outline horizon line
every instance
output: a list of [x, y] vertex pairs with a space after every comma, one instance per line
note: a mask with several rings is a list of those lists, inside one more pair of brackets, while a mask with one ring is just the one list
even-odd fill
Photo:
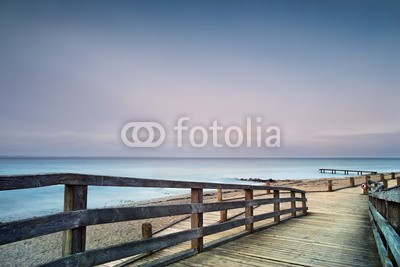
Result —
[[55, 158], [75, 158], [80, 159], [78, 158], [97, 159], [107, 159], [105, 158], [112, 159], [400, 159], [400, 156], [393, 156], [389, 157], [377, 156], [376, 157], [370, 156], [365, 157], [361, 156], [343, 156], [345, 157], [337, 156], [320, 156], [322, 157], [314, 156], [308, 156], [300, 157], [302, 156], [274, 157], [238, 157], [214, 156], [210, 157], [204, 156], [193, 156], [195, 157], [189, 156], [184, 157], [174, 156], [156, 156], [152, 157], [146, 156], [104, 156], [106, 155], [100, 156], [32, 156], [22, 155], [24, 156], [18, 155], [0, 155], [0, 159], [25, 158], [31, 158], [31, 159], [35, 158], [40, 159], [40, 158], [44, 159]]

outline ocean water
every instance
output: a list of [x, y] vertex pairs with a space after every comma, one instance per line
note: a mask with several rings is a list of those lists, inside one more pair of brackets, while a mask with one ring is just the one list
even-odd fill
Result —
[[[250, 183], [242, 181], [236, 178], [289, 179], [340, 177], [344, 174], [322, 174], [318, 172], [318, 168], [329, 168], [367, 170], [382, 172], [400, 171], [400, 158], [373, 159], [369, 158], [329, 158], [317, 159], [313, 158], [265, 159], [257, 158], [253, 159], [243, 158], [228, 159], [214, 158], [189, 158], [78, 158], [0, 158], [0, 175], [14, 175], [67, 172], [144, 178], [231, 183]], [[40, 188], [5, 191], [0, 191], [0, 222], [8, 221], [61, 212], [63, 207], [63, 186], [52, 186]], [[120, 205], [130, 201], [138, 201], [184, 193], [189, 193], [188, 189], [121, 188], [117, 187], [93, 187], [89, 187], [88, 208], [95, 208]]]

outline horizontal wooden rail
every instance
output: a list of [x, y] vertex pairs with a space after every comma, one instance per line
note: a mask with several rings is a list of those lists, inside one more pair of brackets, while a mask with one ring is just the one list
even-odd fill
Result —
[[382, 183], [377, 181], [371, 180], [369, 178], [369, 183], [376, 184], [374, 185], [379, 185]]
[[400, 266], [400, 237], [393, 228], [387, 221], [377, 210], [370, 202], [369, 205], [370, 211], [373, 217], [373, 219], [379, 229], [382, 233], [386, 241], [387, 245], [391, 252], [391, 254], [394, 258], [397, 264], [397, 266]]
[[[207, 226], [200, 228], [182, 231], [166, 235], [159, 237], [155, 237], [138, 241], [135, 241], [102, 249], [87, 250], [87, 251], [70, 255], [40, 266], [56, 267], [59, 266], [92, 266], [127, 257], [132, 256], [154, 250], [157, 250], [171, 246], [194, 239], [199, 238], [238, 227], [255, 222], [281, 215], [292, 213], [294, 209], [286, 209], [279, 212], [273, 212], [269, 213], [222, 223], [220, 224]], [[304, 211], [304, 208], [296, 208], [295, 211]]]
[[[0, 190], [9, 190], [57, 185], [65, 185], [64, 200], [64, 212], [56, 214], [5, 223], [0, 224], [0, 245], [7, 244], [40, 236], [63, 231], [63, 257], [42, 266], [91, 266], [143, 253], [148, 253], [187, 241], [191, 241], [192, 247], [199, 254], [203, 249], [203, 237], [244, 225], [247, 232], [251, 232], [255, 222], [271, 218], [278, 224], [281, 216], [290, 213], [292, 218], [296, 217], [298, 212], [307, 213], [306, 196], [304, 191], [287, 187], [279, 187], [233, 184], [209, 183], [133, 178], [65, 173], [61, 174], [28, 175], [20, 176], [0, 176]], [[156, 218], [191, 214], [191, 229], [159, 237], [147, 237], [143, 240], [135, 241], [100, 249], [86, 250], [86, 227], [93, 225]], [[112, 186], [166, 188], [186, 188], [191, 190], [191, 204], [186, 204], [128, 207], [93, 209], [87, 209], [87, 192], [88, 186]], [[215, 225], [203, 226], [203, 213], [227, 210], [245, 208], [245, 218], [222, 222]], [[222, 201], [222, 189], [244, 190], [246, 200], [230, 201]], [[203, 203], [203, 189], [219, 189], [218, 202], [208, 203]], [[274, 190], [273, 198], [254, 199], [253, 190]], [[274, 204], [274, 212], [253, 215], [253, 207]], [[280, 204], [290, 202], [290, 209], [281, 210]], [[301, 208], [296, 206], [296, 202], [301, 202]], [[290, 197], [282, 197], [286, 191]], [[296, 197], [296, 193], [300, 193], [302, 197]]]
[[369, 211], [370, 221], [372, 227], [373, 233], [377, 247], [379, 256], [380, 257], [381, 265], [384, 267], [393, 267], [393, 265], [391, 261], [388, 256], [388, 252], [384, 243], [379, 233], [376, 222], [375, 223], [374, 218], [371, 212], [372, 211]]
[[153, 179], [107, 176], [80, 174], [76, 174], [67, 173], [63, 174], [54, 174], [32, 175], [0, 176], [0, 190], [8, 190], [32, 188], [42, 187], [56, 185], [77, 185], [100, 186], [134, 187], [170, 188], [191, 188], [214, 189], [232, 189], [255, 190], [272, 190], [291, 191], [301, 193], [303, 190], [287, 187], [277, 187], [253, 185], [235, 184], [212, 183], [204, 182], [194, 182]]
[[397, 173], [392, 172], [391, 174], [390, 172], [390, 178], [385, 178], [385, 176], [384, 174], [380, 174], [379, 177], [380, 180], [378, 181], [372, 180], [369, 174], [366, 177], [366, 184], [369, 192], [371, 193], [380, 192], [384, 189], [387, 189], [388, 187], [388, 181], [391, 180], [397, 180], [397, 186], [400, 186], [400, 177], [395, 178], [396, 174]]
[[400, 196], [399, 192], [394, 191], [390, 190], [388, 191], [384, 191], [370, 192], [370, 195], [371, 197], [379, 199], [393, 202], [400, 203]]
[[281, 203], [296, 201], [305, 201], [308, 199], [302, 198], [281, 198], [279, 199], [260, 199], [248, 201], [231, 201], [212, 203], [186, 204], [169, 205], [134, 207], [109, 208], [72, 211], [17, 221], [0, 224], [0, 245], [14, 242], [74, 228], [100, 224], [113, 223], [126, 221], [146, 219], [197, 213], [211, 212], [216, 211], [262, 205], [266, 204]]

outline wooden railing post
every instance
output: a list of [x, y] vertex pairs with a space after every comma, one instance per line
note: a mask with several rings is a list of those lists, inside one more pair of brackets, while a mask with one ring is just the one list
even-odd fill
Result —
[[296, 217], [296, 213], [295, 208], [296, 210], [296, 204], [295, 193], [294, 191], [290, 191], [290, 195], [292, 199], [293, 198], [295, 199], [291, 201], [291, 209], [293, 209], [295, 210], [291, 212], [291, 215], [292, 217]]
[[[203, 213], [193, 213], [191, 216], [191, 228], [194, 229], [203, 227]], [[191, 203], [203, 203], [203, 189], [197, 188], [192, 188], [191, 191]], [[203, 251], [203, 237], [198, 238], [194, 239], [191, 241], [191, 245], [192, 249], [196, 249], [199, 253]]]
[[[152, 224], [150, 223], [143, 223], [142, 226], [142, 239], [147, 239], [152, 238]], [[150, 255], [154, 252], [151, 251], [150, 252], [146, 252], [145, 255]]]
[[[226, 222], [227, 220], [227, 210], [221, 210], [220, 213], [220, 222]], [[217, 198], [218, 202], [222, 202], [223, 200], [223, 198], [222, 189], [217, 189]]]
[[395, 179], [395, 173], [393, 171], [391, 174], [391, 179]]
[[350, 177], [349, 180], [350, 178], [350, 185], [351, 187], [355, 187], [355, 181], [354, 177]]
[[332, 180], [328, 180], [328, 191], [331, 192], [333, 191]]
[[303, 209], [303, 214], [307, 214], [307, 210], [306, 197], [306, 193], [301, 193], [301, 196], [303, 200], [302, 201], [302, 207], [304, 210]]
[[[270, 188], [269, 190], [268, 188], [266, 191], [267, 194], [270, 194], [271, 192]], [[270, 182], [266, 182], [266, 186], [270, 186]]]
[[383, 180], [383, 184], [385, 189], [388, 188], [388, 180]]
[[396, 178], [397, 182], [397, 186], [400, 186], [400, 176]]
[[[273, 196], [275, 200], [279, 201], [280, 197], [279, 198], [280, 193], [279, 190], [273, 190]], [[276, 203], [274, 203], [274, 212], [279, 212], [280, 210], [280, 203], [278, 202]], [[275, 222], [279, 223], [280, 221], [280, 215], [274, 217], [274, 222]]]
[[[253, 215], [253, 206], [246, 206], [245, 209], [245, 217], [248, 218], [252, 217]], [[246, 188], [245, 193], [245, 199], [246, 201], [253, 200], [253, 190], [247, 190]], [[254, 224], [252, 223], [245, 225], [245, 229], [252, 232]]]
[[[87, 191], [88, 189], [86, 185], [65, 185], [64, 196], [64, 212], [78, 210], [82, 210], [87, 208]], [[86, 242], [86, 227], [79, 227], [71, 230], [67, 230], [63, 232], [62, 249], [62, 255], [65, 256], [75, 253], [82, 252], [85, 250]]]
[[150, 223], [143, 223], [142, 226], [142, 237], [143, 239], [147, 239], [152, 237], [152, 224]]
[[371, 177], [370, 175], [366, 175], [365, 178], [365, 184], [368, 186], [364, 189], [363, 190], [363, 195], [368, 195], [369, 185], [371, 184], [370, 181]]
[[380, 174], [380, 181], [383, 183], [384, 187], [384, 188], [388, 188], [388, 182], [389, 181], [385, 180], [384, 174]]

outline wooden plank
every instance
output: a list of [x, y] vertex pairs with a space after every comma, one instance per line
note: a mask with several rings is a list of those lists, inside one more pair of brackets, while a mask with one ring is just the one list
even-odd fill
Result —
[[[253, 206], [246, 206], [245, 209], [245, 217], [248, 218], [253, 216]], [[245, 190], [245, 200], [248, 201], [253, 200], [253, 190]], [[249, 223], [251, 224], [246, 224], [245, 229], [248, 231], [252, 231], [254, 227], [253, 223]]]
[[[142, 239], [148, 239], [153, 237], [153, 235], [152, 224], [147, 222], [148, 223], [143, 223], [141, 229], [142, 227]], [[145, 255], [150, 255], [154, 252], [152, 251], [150, 252], [145, 253]]]
[[[247, 217], [226, 222], [214, 225], [207, 226], [203, 227], [203, 235], [205, 236], [213, 234], [218, 233], [234, 228], [260, 221], [291, 213], [294, 211], [293, 209], [286, 209], [284, 210], [271, 212], [252, 216], [253, 217]], [[303, 211], [303, 208], [298, 208], [295, 210], [300, 211]]]
[[[86, 242], [86, 228], [87, 227], [83, 226], [64, 231], [62, 240], [62, 255], [65, 256], [74, 253], [81, 252], [85, 250]], [[79, 210], [85, 210], [87, 207], [87, 195], [88, 189], [86, 185], [73, 186], [69, 185], [65, 185], [64, 198], [64, 212]]]
[[82, 211], [77, 211], [75, 212], [63, 213], [52, 215], [44, 216], [36, 218], [17, 221], [0, 224], [0, 245], [6, 244], [39, 236], [52, 233], [74, 228], [81, 226], [82, 218]]
[[391, 225], [397, 233], [400, 233], [400, 203], [393, 202], [389, 201], [386, 201], [386, 219]]
[[303, 213], [306, 214], [307, 212], [307, 205], [306, 200], [307, 202], [306, 195], [305, 193], [301, 193], [302, 199], [302, 207], [304, 211]]
[[365, 182], [363, 182], [367, 185], [363, 190], [363, 195], [367, 195], [370, 193], [367, 191], [372, 190], [372, 187], [370, 185], [375, 181], [371, 180], [371, 179], [370, 175], [366, 175], [365, 178]]
[[351, 188], [352, 187], [355, 187], [355, 181], [354, 177], [350, 177], [349, 179]]
[[[227, 221], [227, 210], [221, 210], [220, 213], [220, 222], [224, 222]], [[217, 189], [217, 200], [220, 202], [224, 201], [223, 200], [223, 194], [222, 189]]]
[[[39, 217], [23, 220], [0, 224], [0, 245], [6, 244], [43, 235], [85, 226], [134, 220], [138, 220], [171, 216], [188, 214], [200, 212], [208, 212], [217, 211], [225, 209], [234, 209], [252, 206], [257, 206], [266, 204], [292, 202], [294, 198], [283, 198], [279, 199], [256, 199], [249, 201], [230, 201], [218, 203], [201, 203], [187, 204], [167, 205], [153, 206], [97, 209], [73, 211]], [[296, 201], [306, 201], [305, 194], [303, 198], [295, 198]]]
[[398, 266], [400, 266], [400, 238], [399, 236], [393, 228], [377, 210], [371, 203], [369, 203], [369, 207], [375, 221], [379, 229], [380, 229], [384, 236], [392, 254]]
[[153, 236], [152, 231], [153, 233], [152, 228], [152, 224], [150, 223], [143, 223], [142, 226], [142, 238], [145, 239], [151, 238]]
[[143, 240], [130, 242], [105, 248], [95, 249], [73, 254], [39, 266], [54, 267], [92, 266], [119, 259], [151, 251], [157, 250], [184, 242], [201, 237], [202, 233], [201, 229], [191, 229], [176, 233], [170, 234], [158, 237], [155, 237]]
[[332, 180], [328, 180], [328, 191], [330, 192], [334, 191], [333, 190]]
[[396, 187], [398, 188], [395, 188], [387, 190], [375, 192], [370, 193], [370, 196], [380, 199], [393, 202], [400, 203], [400, 187]]
[[[291, 198], [295, 200], [291, 201], [291, 208], [295, 210], [296, 208], [295, 192], [292, 192], [291, 190], [290, 195], [291, 193]], [[294, 217], [296, 217], [296, 211], [292, 212], [291, 216]]]
[[388, 188], [388, 181], [385, 179], [384, 174], [380, 174], [380, 180], [382, 183], [384, 187], [384, 188]]
[[[279, 190], [275, 190], [274, 189], [273, 194], [274, 199], [279, 199], [279, 194], [280, 194]], [[280, 208], [280, 203], [274, 203], [274, 212], [279, 212]], [[279, 215], [275, 217], [274, 218], [274, 222], [275, 222], [279, 223], [280, 221], [280, 217]]]
[[[280, 203], [293, 201], [293, 198], [282, 198], [280, 199], [256, 199], [249, 201], [231, 201], [216, 203], [201, 203], [153, 206], [96, 209], [73, 211], [39, 217], [23, 220], [0, 224], [0, 245], [27, 239], [39, 236], [80, 227], [101, 224], [128, 221], [163, 217], [188, 214], [200, 212], [207, 212], [218, 211], [226, 209], [236, 209], [251, 206], [255, 206], [280, 202]], [[296, 198], [296, 201], [303, 201], [303, 198]]]
[[[178, 181], [162, 180], [149, 179], [137, 178], [119, 178], [121, 182], [123, 180], [126, 186], [145, 187], [175, 188], [192, 188], [215, 189], [240, 189], [247, 190], [245, 189], [258, 190], [265, 190], [270, 189], [283, 190], [288, 191], [293, 190], [297, 192], [306, 192], [299, 189], [295, 189], [287, 187], [272, 187], [252, 185], [234, 184], [230, 184], [193, 182]], [[119, 183], [116, 183], [114, 177], [104, 177], [102, 186], [115, 186], [121, 183]], [[134, 181], [130, 180], [134, 179]]]
[[369, 210], [370, 220], [371, 224], [375, 240], [380, 258], [382, 266], [387, 267], [393, 267], [393, 265], [391, 261], [387, 256], [388, 256], [388, 253], [384, 244], [380, 236], [374, 220], [373, 216]]
[[381, 183], [377, 181], [371, 180], [369, 180], [369, 183], [374, 183], [372, 184], [380, 185]]
[[110, 186], [137, 187], [168, 188], [192, 188], [215, 189], [240, 189], [244, 190], [248, 189], [255, 190], [280, 190], [300, 192], [306, 192], [302, 190], [285, 187], [272, 187], [251, 185], [235, 184], [210, 183], [206, 182], [196, 182], [180, 181], [155, 179], [133, 178], [126, 177], [104, 176], [97, 175], [75, 174], [66, 173], [66, 174], [27, 175], [18, 176], [0, 176], [0, 190], [9, 190], [27, 188], [33, 188], [45, 186], [61, 184], [76, 185]]
[[152, 261], [149, 262], [142, 265], [142, 267], [149, 267], [162, 266], [166, 266], [168, 265], [179, 261], [190, 257], [196, 255], [198, 252], [195, 250], [192, 249], [188, 250], [182, 251], [166, 257]]
[[[187, 204], [182, 204], [178, 205], [156, 206], [111, 208], [73, 211], [23, 220], [0, 224], [0, 244], [4, 244], [39, 236], [73, 228], [99, 224], [136, 220], [153, 218], [194, 213], [200, 210], [206, 210], [199, 204], [195, 205]], [[240, 203], [222, 203], [228, 206], [236, 206], [243, 207], [243, 201]], [[210, 210], [215, 210], [211, 203], [207, 205]]]
[[44, 187], [48, 186], [57, 185], [63, 184], [64, 182], [77, 179], [78, 175], [74, 174], [64, 173], [59, 174], [51, 174], [29, 175], [22, 175], [4, 176], [0, 176], [0, 191], [7, 190]]
[[[199, 212], [200, 213], [193, 213], [191, 216], [191, 229], [195, 229], [202, 228], [203, 226], [203, 213]], [[193, 188], [191, 190], [191, 203], [202, 203], [203, 201], [203, 189]], [[202, 236], [191, 240], [191, 248], [197, 250], [198, 253], [202, 252], [203, 248], [203, 238]]]
[[[270, 183], [268, 180], [268, 183], [267, 181], [265, 185], [268, 187], [270, 187]], [[266, 194], [270, 194], [271, 192], [271, 190], [269, 189], [267, 189]]]
[[[205, 245], [205, 251], [219, 246], [220, 245], [224, 244], [245, 236], [250, 233], [245, 231], [241, 231], [234, 234], [227, 236], [223, 234], [222, 238], [219, 237], [210, 242]], [[213, 231], [215, 232], [210, 233], [210, 229], [206, 229], [204, 233], [205, 236], [212, 234], [218, 233], [222, 233], [223, 231], [235, 228], [241, 226], [245, 224], [245, 218], [242, 219], [236, 220], [227, 223], [231, 223], [230, 228], [225, 226], [224, 225], [224, 229], [220, 228]], [[254, 216], [253, 222], [261, 221], [267, 219], [272, 218], [277, 215], [274, 211], [269, 213]], [[253, 233], [262, 231], [277, 225], [275, 224], [268, 224], [253, 228]], [[281, 220], [281, 222], [287, 221], [292, 218], [286, 218]], [[241, 220], [243, 220], [242, 224], [238, 224]], [[233, 226], [234, 223], [237, 226]], [[299, 216], [304, 216], [303, 214]], [[218, 225], [216, 226], [221, 227], [219, 225]]]

